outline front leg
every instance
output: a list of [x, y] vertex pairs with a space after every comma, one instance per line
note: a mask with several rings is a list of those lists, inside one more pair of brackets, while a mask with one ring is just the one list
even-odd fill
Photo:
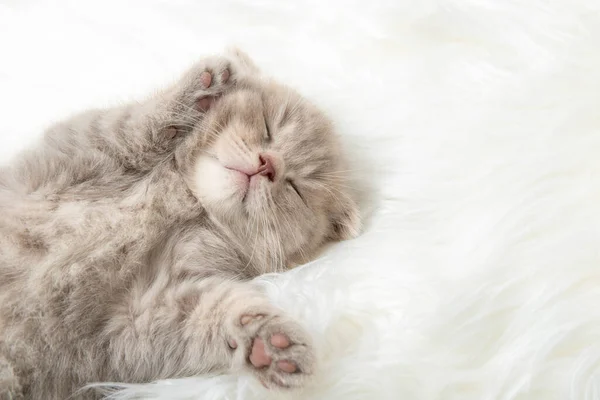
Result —
[[52, 175], [52, 165], [59, 163], [61, 171], [69, 168], [70, 164], [78, 164], [72, 168], [78, 172], [78, 176], [85, 175], [77, 180], [85, 180], [86, 171], [80, 170], [91, 163], [90, 174], [101, 165], [112, 162], [130, 171], [143, 171], [151, 169], [173, 149], [179, 139], [201, 121], [203, 115], [217, 98], [235, 85], [237, 73], [232, 59], [225, 57], [209, 57], [200, 61], [187, 71], [175, 84], [144, 101], [113, 108], [89, 110], [57, 124], [48, 129], [42, 147], [31, 153], [22, 168], [30, 175], [32, 169], [39, 171], [39, 175], [46, 176]]
[[195, 125], [201, 121], [204, 114], [218, 98], [234, 86], [237, 78], [236, 70], [230, 60], [224, 57], [210, 57], [201, 61], [188, 70], [176, 84], [150, 100], [145, 106], [144, 114], [148, 116], [151, 130], [158, 135], [157, 140], [161, 141], [164, 137], [171, 139], [181, 133], [190, 131]]
[[224, 57], [210, 57], [202, 60], [189, 69], [176, 84], [141, 103], [127, 105], [121, 108], [98, 112], [91, 124], [91, 134], [100, 148], [118, 159], [130, 168], [143, 170], [151, 168], [176, 146], [180, 139], [192, 130], [194, 126], [201, 122], [204, 114], [220, 96], [232, 88], [236, 80], [236, 72], [230, 60]]
[[83, 182], [103, 179], [117, 168], [132, 173], [149, 171], [162, 161], [195, 124], [202, 120], [202, 116], [217, 98], [235, 85], [238, 73], [236, 65], [242, 65], [233, 57], [211, 57], [198, 62], [172, 87], [144, 101], [113, 108], [90, 110], [76, 115], [49, 128], [40, 144], [26, 152], [7, 171], [0, 171], [0, 182], [17, 186], [19, 192], [32, 192], [42, 190], [58, 191]]
[[[162, 152], [173, 147], [177, 140], [173, 140], [181, 137], [190, 132], [196, 125], [202, 121], [203, 116], [220, 97], [237, 86], [241, 82], [260, 75], [260, 72], [248, 55], [236, 48], [229, 48], [223, 56], [216, 56], [204, 58], [189, 69], [179, 80], [176, 84], [145, 102], [122, 111], [127, 117], [131, 118], [130, 125], [134, 128], [134, 132], [126, 132], [123, 140], [127, 140], [138, 132], [143, 135], [142, 142], [148, 142], [157, 151]], [[134, 154], [145, 154], [135, 148]], [[123, 120], [119, 125], [128, 125]]]
[[[140, 316], [130, 321], [132, 310], [130, 306], [123, 310], [123, 315], [113, 317], [118, 323], [112, 326], [113, 332], [108, 334], [115, 375], [106, 378], [130, 382], [143, 382], [164, 378], [185, 377], [208, 373], [240, 372], [251, 373], [269, 388], [293, 388], [303, 386], [315, 372], [316, 357], [310, 336], [302, 326], [270, 303], [264, 294], [249, 282], [237, 282], [225, 278], [211, 277], [195, 282], [179, 283], [171, 289], [164, 291], [165, 296], [152, 309], [132, 311]], [[135, 300], [129, 304], [140, 304]]]

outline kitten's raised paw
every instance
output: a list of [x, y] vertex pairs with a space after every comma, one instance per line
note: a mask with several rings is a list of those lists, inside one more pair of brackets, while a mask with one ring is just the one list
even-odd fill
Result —
[[[308, 379], [314, 374], [316, 359], [309, 335], [300, 325], [295, 322], [280, 316], [271, 316], [263, 314], [241, 315], [239, 322], [240, 328], [249, 336], [242, 341], [246, 343], [245, 347], [236, 351], [244, 351], [245, 365], [267, 388], [294, 388], [303, 386]], [[231, 348], [238, 347], [235, 340], [229, 343]]]
[[[231, 75], [229, 68], [231, 67], [227, 67], [219, 71], [206, 70], [201, 73], [198, 78], [200, 84], [202, 88], [200, 93], [197, 94], [197, 98], [195, 102], [195, 108], [199, 111], [204, 112], [208, 110], [218, 96], [222, 94], [225, 89], [223, 88], [215, 88], [215, 86], [226, 86]], [[212, 86], [214, 94], [206, 94], [205, 92], [209, 92]]]
[[235, 71], [233, 71], [232, 63], [226, 57], [210, 57], [202, 60], [192, 67], [183, 77], [178, 86], [178, 94], [176, 101], [182, 104], [195, 109], [196, 111], [205, 112], [211, 107], [215, 100], [234, 85], [235, 81]]

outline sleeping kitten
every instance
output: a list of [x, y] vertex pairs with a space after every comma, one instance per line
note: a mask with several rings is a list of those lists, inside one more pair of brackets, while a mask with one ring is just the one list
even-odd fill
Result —
[[[140, 382], [218, 372], [250, 371], [269, 388], [301, 387], [315, 371], [315, 356], [310, 337], [302, 326], [274, 306], [250, 280], [262, 273], [280, 271], [311, 259], [325, 242], [353, 237], [359, 230], [358, 210], [343, 185], [344, 166], [331, 124], [322, 113], [292, 90], [262, 77], [249, 58], [237, 50], [222, 57], [206, 58], [188, 71], [176, 85], [145, 101], [116, 108], [87, 111], [49, 129], [39, 146], [23, 154], [14, 164], [0, 170], [0, 398], [65, 399], [86, 384], [105, 381]], [[88, 392], [74, 396], [96, 397]]]

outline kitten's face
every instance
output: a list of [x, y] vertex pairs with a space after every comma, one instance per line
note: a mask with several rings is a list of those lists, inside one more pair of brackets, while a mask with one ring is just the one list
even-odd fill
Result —
[[344, 167], [341, 160], [339, 145], [328, 120], [315, 108], [292, 91], [273, 83], [261, 83], [231, 93], [218, 100], [213, 109], [207, 113], [203, 130], [210, 133], [209, 144], [194, 157], [190, 186], [208, 212], [257, 247], [253, 251], [268, 252], [268, 258], [284, 265], [270, 266], [271, 270], [295, 263], [308, 261], [319, 247], [328, 240], [346, 239], [357, 234], [359, 227], [358, 213], [355, 205], [346, 192], [344, 184]]

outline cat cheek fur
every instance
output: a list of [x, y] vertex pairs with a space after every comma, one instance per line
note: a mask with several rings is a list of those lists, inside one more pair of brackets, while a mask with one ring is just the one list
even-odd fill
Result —
[[191, 190], [205, 207], [215, 210], [222, 210], [223, 213], [233, 211], [239, 207], [243, 195], [241, 189], [242, 182], [235, 172], [223, 168], [219, 161], [214, 158], [207, 155], [202, 155], [198, 157], [193, 170], [194, 172], [190, 184]]

